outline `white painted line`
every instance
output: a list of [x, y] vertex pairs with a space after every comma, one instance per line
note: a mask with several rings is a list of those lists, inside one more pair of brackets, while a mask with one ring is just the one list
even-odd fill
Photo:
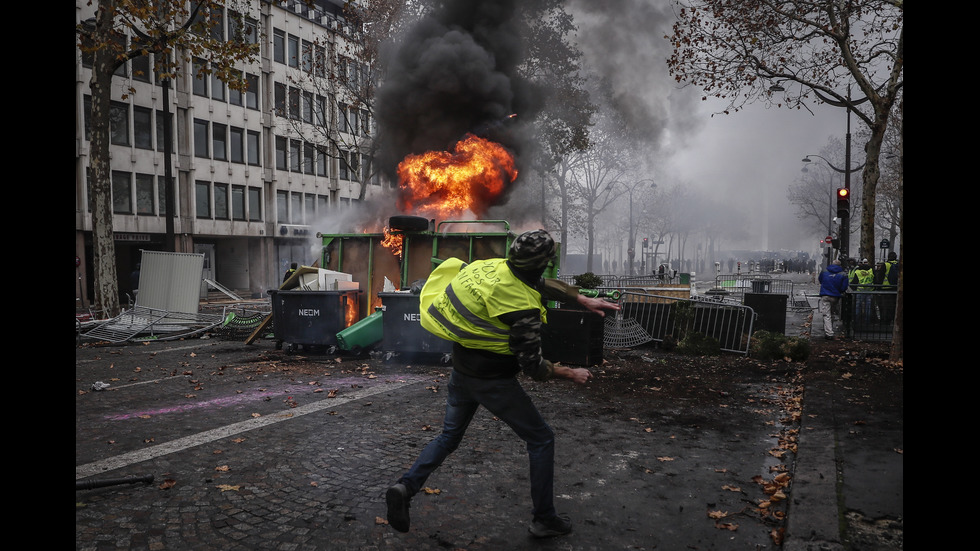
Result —
[[173, 441], [83, 465], [76, 466], [76, 480], [128, 466], [137, 463], [211, 442], [234, 435], [328, 409], [369, 396], [410, 385], [429, 379], [428, 377], [406, 375], [398, 378], [392, 383], [381, 383], [371, 387], [360, 389], [336, 398], [328, 398], [306, 405], [285, 410], [281, 413], [259, 417], [177, 439]]

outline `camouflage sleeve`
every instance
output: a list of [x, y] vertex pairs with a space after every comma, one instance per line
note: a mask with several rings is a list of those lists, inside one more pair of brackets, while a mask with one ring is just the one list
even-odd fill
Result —
[[579, 293], [579, 287], [571, 285], [557, 279], [541, 279], [537, 289], [545, 300], [561, 302], [576, 302], [576, 297]]
[[521, 370], [536, 381], [543, 381], [552, 377], [553, 373], [552, 363], [542, 357], [541, 348], [541, 342], [542, 324], [539, 315], [536, 311], [529, 311], [529, 315], [522, 317], [511, 324], [509, 336], [509, 347], [516, 357]]

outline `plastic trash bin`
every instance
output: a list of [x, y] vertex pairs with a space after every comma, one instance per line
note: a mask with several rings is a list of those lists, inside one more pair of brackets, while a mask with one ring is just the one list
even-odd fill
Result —
[[292, 352], [298, 347], [308, 350], [323, 350], [331, 354], [338, 344], [336, 336], [337, 332], [347, 327], [349, 319], [356, 319], [360, 290], [335, 290], [319, 291], [297, 290], [270, 290], [273, 318], [273, 329], [278, 348], [282, 348], [285, 343], [287, 352]]
[[450, 363], [453, 342], [435, 336], [422, 327], [419, 318], [420, 296], [409, 292], [383, 292], [378, 294], [382, 302], [384, 314], [384, 325], [382, 349], [387, 360], [398, 354], [415, 355], [441, 355], [442, 363]]
[[357, 354], [372, 347], [377, 343], [382, 340], [383, 327], [382, 322], [382, 311], [377, 311], [356, 323], [340, 331], [336, 335], [338, 345], [341, 350], [348, 351]]

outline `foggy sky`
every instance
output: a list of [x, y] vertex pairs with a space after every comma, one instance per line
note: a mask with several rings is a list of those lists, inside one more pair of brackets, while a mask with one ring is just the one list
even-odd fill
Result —
[[[610, 79], [619, 93], [616, 105], [636, 124], [642, 125], [649, 139], [647, 148], [657, 181], [665, 185], [682, 184], [701, 189], [719, 199], [719, 203], [738, 209], [749, 220], [753, 236], [744, 248], [807, 250], [815, 249], [812, 236], [800, 234], [794, 208], [786, 199], [788, 187], [800, 176], [801, 160], [806, 154], [818, 154], [832, 135], [842, 137], [846, 131], [846, 110], [812, 104], [813, 113], [754, 104], [741, 111], [727, 115], [719, 114], [728, 104], [719, 100], [702, 101], [700, 89], [682, 87], [669, 75], [665, 59], [672, 53], [664, 36], [670, 34], [674, 18], [667, 0], [569, 0], [568, 7], [579, 28], [577, 42], [584, 55], [584, 66]], [[857, 130], [852, 117], [852, 136]]]

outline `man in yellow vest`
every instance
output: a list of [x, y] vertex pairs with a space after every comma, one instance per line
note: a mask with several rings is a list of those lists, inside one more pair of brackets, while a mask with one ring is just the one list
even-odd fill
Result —
[[863, 323], [870, 323], [872, 316], [872, 292], [874, 288], [874, 270], [867, 258], [863, 258], [860, 263], [853, 272], [850, 283], [853, 285], [856, 292], [854, 297], [855, 301], [855, 321]]
[[592, 375], [588, 369], [568, 367], [545, 360], [541, 354], [542, 323], [547, 321], [543, 299], [577, 303], [589, 310], [604, 316], [606, 310], [619, 310], [619, 305], [579, 294], [578, 288], [555, 280], [544, 280], [540, 277], [557, 252], [555, 242], [545, 230], [536, 230], [522, 233], [512, 243], [507, 258], [480, 260], [467, 265], [456, 259], [443, 262], [428, 278], [420, 296], [421, 326], [440, 337], [453, 341], [453, 371], [448, 386], [447, 404], [442, 433], [425, 447], [411, 468], [386, 492], [387, 520], [394, 529], [405, 533], [410, 527], [409, 503], [428, 478], [459, 445], [470, 422], [481, 405], [508, 425], [527, 445], [533, 506], [530, 533], [538, 538], [568, 534], [571, 530], [571, 520], [556, 513], [553, 499], [554, 459], [554, 434], [516, 378], [521, 371], [538, 382], [553, 378], [566, 378], [580, 384], [588, 382]]

